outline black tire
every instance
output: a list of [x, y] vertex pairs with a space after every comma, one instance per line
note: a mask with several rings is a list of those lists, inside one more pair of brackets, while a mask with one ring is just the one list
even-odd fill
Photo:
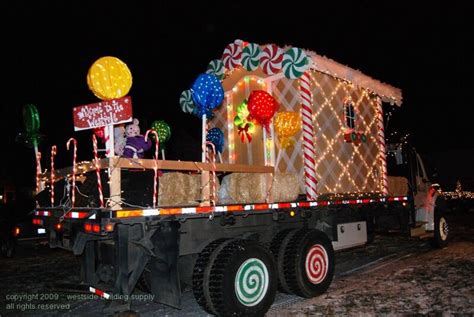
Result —
[[333, 278], [335, 266], [335, 261], [334, 252], [331, 241], [323, 232], [316, 230], [300, 229], [291, 238], [286, 246], [285, 253], [284, 273], [286, 282], [293, 293], [299, 296], [309, 298], [317, 296], [324, 293], [329, 287]]
[[443, 248], [447, 246], [448, 245], [449, 237], [449, 230], [448, 223], [444, 214], [445, 213], [438, 209], [435, 209], [434, 214], [435, 221], [434, 226], [434, 236], [432, 240], [431, 241], [432, 245], [437, 248]]
[[215, 314], [221, 316], [262, 316], [267, 312], [274, 300], [277, 286], [276, 266], [272, 254], [264, 247], [255, 242], [243, 240], [234, 240], [225, 246], [219, 252], [212, 264], [210, 274], [210, 286], [209, 284], [210, 295]]
[[274, 256], [277, 267], [278, 281], [278, 291], [290, 294], [292, 293], [286, 281], [284, 273], [285, 254], [285, 250], [287, 245], [291, 238], [299, 229], [286, 229], [279, 232], [273, 239], [271, 243], [270, 250]]
[[210, 266], [218, 254], [221, 249], [231, 241], [230, 239], [223, 238], [214, 241], [205, 247], [200, 253], [193, 268], [192, 283], [193, 294], [197, 303], [208, 313], [215, 314], [209, 294], [209, 277], [211, 268]]

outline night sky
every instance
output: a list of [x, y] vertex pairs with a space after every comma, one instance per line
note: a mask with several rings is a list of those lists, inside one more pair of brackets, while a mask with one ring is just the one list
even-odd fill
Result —
[[[220, 57], [225, 46], [237, 39], [263, 44], [290, 45], [308, 49], [347, 65], [381, 81], [402, 89], [404, 100], [401, 108], [384, 107], [386, 111], [393, 110], [389, 125], [388, 132], [410, 133], [410, 141], [422, 153], [445, 153], [447, 164], [456, 164], [456, 158], [449, 159], [449, 153], [467, 153], [472, 156], [474, 149], [472, 126], [474, 115], [471, 93], [474, 86], [471, 14], [467, 2], [429, 1], [423, 5], [400, 1], [307, 1], [292, 1], [282, 4], [271, 1], [238, 2], [224, 5], [225, 1], [198, 1], [194, 4], [177, 1], [22, 1], [3, 1], [0, 5], [1, 48], [3, 78], [0, 105], [1, 131], [6, 143], [1, 154], [0, 176], [20, 185], [32, 185], [34, 180], [34, 152], [15, 142], [15, 137], [22, 129], [21, 109], [26, 102], [36, 104], [41, 117], [41, 131], [45, 137], [41, 145], [42, 150], [49, 153], [50, 145], [57, 144], [59, 148], [58, 166], [69, 164], [70, 154], [65, 149], [66, 140], [74, 135], [79, 141], [79, 159], [88, 159], [92, 156], [89, 131], [73, 132], [72, 107], [99, 101], [88, 88], [86, 81], [87, 71], [94, 61], [103, 56], [115, 56], [125, 62], [132, 72], [133, 86], [129, 94], [132, 98], [134, 114], [141, 122], [142, 131], [146, 131], [153, 120], [162, 119], [170, 124], [172, 131], [172, 138], [167, 150], [167, 159], [199, 160], [200, 120], [180, 111], [178, 101], [181, 91], [188, 89], [198, 74], [204, 72], [209, 61]], [[472, 161], [464, 157], [465, 169], [460, 172], [473, 178]]]

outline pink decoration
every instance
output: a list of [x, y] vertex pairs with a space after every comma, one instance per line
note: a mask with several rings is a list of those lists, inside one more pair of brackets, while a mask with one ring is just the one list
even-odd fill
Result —
[[312, 96], [310, 88], [310, 76], [306, 71], [300, 78], [300, 98], [302, 106], [301, 107], [303, 134], [302, 132], [303, 140], [304, 165], [306, 192], [307, 200], [311, 201], [315, 200], [317, 196], [316, 187], [317, 182], [316, 177], [314, 145], [313, 140], [314, 134], [313, 130], [312, 109]]
[[72, 181], [71, 208], [73, 208], [75, 204], [75, 190], [76, 176], [77, 168], [76, 170], [77, 150], [77, 142], [74, 138], [70, 138], [67, 142], [66, 146], [67, 148], [67, 150], [69, 150], [69, 146], [72, 141], [74, 145], [73, 158], [73, 162]]
[[157, 183], [158, 173], [158, 165], [159, 145], [159, 137], [157, 131], [156, 131], [152, 129], [148, 129], [145, 135], [145, 142], [148, 142], [148, 134], [151, 133], [155, 135], [155, 156], [154, 177], [154, 185], [153, 204], [153, 208], [157, 207], [156, 206], [157, 199], [158, 193]]
[[36, 193], [39, 193], [41, 187], [40, 185], [41, 179], [40, 181], [42, 171], [41, 170], [41, 152], [38, 151], [36, 155]]
[[216, 197], [217, 195], [216, 190], [217, 186], [216, 185], [217, 181], [216, 174], [216, 152], [215, 145], [210, 141], [206, 141], [206, 145], [212, 148], [212, 154], [210, 154], [208, 150], [206, 153], [207, 153], [206, 157], [207, 161], [211, 163], [212, 169], [211, 168], [212, 180], [211, 195], [210, 201], [212, 206], [216, 206]]
[[264, 73], [268, 75], [273, 75], [280, 72], [282, 68], [283, 50], [276, 45], [271, 44], [266, 46], [263, 50], [260, 60], [260, 65]]
[[102, 183], [101, 184], [100, 168], [98, 154], [98, 148], [97, 139], [95, 134], [92, 135], [93, 143], [94, 161], [95, 165], [97, 180], [98, 189], [99, 195], [100, 207], [104, 209], [104, 201]]
[[382, 100], [379, 98], [377, 98], [377, 122], [379, 130], [377, 140], [379, 145], [380, 157], [379, 155], [381, 170], [382, 168], [382, 192], [384, 195], [388, 195], [388, 188], [387, 167], [386, 162], [385, 141], [384, 132], [383, 115]]
[[51, 207], [55, 207], [54, 206], [55, 199], [54, 194], [55, 173], [54, 162], [54, 158], [57, 153], [57, 146], [55, 145], [53, 145], [51, 149], [51, 169], [50, 173], [51, 189]]

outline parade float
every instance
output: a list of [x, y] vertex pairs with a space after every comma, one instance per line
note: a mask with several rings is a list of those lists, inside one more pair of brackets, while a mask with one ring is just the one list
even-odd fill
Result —
[[[95, 293], [108, 298], [111, 294], [130, 295], [137, 286], [155, 295], [155, 301], [179, 308], [183, 289], [191, 288], [198, 303], [209, 313], [219, 315], [262, 315], [270, 308], [277, 290], [304, 297], [313, 297], [324, 293], [331, 283], [334, 272], [334, 251], [364, 245], [374, 233], [379, 217], [393, 217], [397, 229], [415, 225], [412, 215], [413, 203], [405, 186], [388, 186], [382, 103], [398, 106], [403, 102], [400, 90], [311, 51], [295, 47], [280, 47], [274, 44], [262, 45], [237, 40], [226, 47], [221, 57], [214, 60], [178, 98], [182, 111], [201, 119], [202, 156], [200, 161], [167, 161], [159, 148], [170, 136], [170, 127], [158, 121], [142, 135], [133, 116], [131, 96], [127, 96], [132, 83], [131, 71], [116, 57], [103, 57], [91, 66], [87, 78], [89, 88], [101, 101], [94, 104], [78, 106], [73, 109], [75, 131], [89, 130], [93, 144], [93, 160], [76, 163], [78, 144], [73, 137], [66, 142], [74, 163], [69, 168], [54, 170], [57, 147], [51, 147], [50, 172], [42, 172], [40, 163], [45, 157], [38, 153], [36, 224], [47, 228], [50, 246], [68, 249], [82, 257], [83, 279]], [[440, 220], [433, 236], [441, 245], [445, 240]], [[105, 143], [105, 155], [99, 155], [100, 139]]]

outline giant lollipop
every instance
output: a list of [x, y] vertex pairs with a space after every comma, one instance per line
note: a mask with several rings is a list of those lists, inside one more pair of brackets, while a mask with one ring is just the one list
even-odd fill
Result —
[[151, 128], [155, 131], [156, 131], [158, 136], [160, 148], [161, 148], [161, 152], [163, 160], [165, 160], [165, 151], [164, 153], [165, 147], [165, 142], [167, 142], [170, 138], [171, 134], [171, 130], [169, 126], [165, 121], [161, 120], [157, 120], [152, 123], [152, 124]]
[[215, 75], [209, 74], [200, 74], [192, 86], [192, 95], [196, 106], [193, 113], [194, 114], [202, 118], [202, 161], [205, 162], [206, 142], [206, 116], [212, 116], [212, 110], [222, 103], [224, 96], [224, 91], [221, 82]]
[[192, 86], [192, 96], [196, 106], [197, 110], [196, 114], [200, 117], [204, 115], [210, 116], [213, 109], [220, 105], [224, 97], [224, 91], [220, 81], [215, 75], [209, 74], [200, 74]]
[[299, 131], [301, 127], [300, 122], [301, 121], [299, 113], [287, 111], [277, 112], [274, 123], [275, 131], [279, 139], [281, 148], [284, 149], [294, 144], [294, 139], [290, 139]]
[[130, 90], [132, 83], [132, 78], [131, 73], [126, 64], [116, 57], [107, 56], [98, 59], [90, 68], [87, 75], [87, 82], [90, 89], [99, 99], [106, 100], [120, 98], [126, 95]]
[[206, 141], [213, 143], [217, 152], [218, 153], [220, 162], [222, 163], [222, 159], [221, 154], [223, 150], [224, 142], [224, 134], [221, 129], [214, 127], [209, 130], [207, 134]]
[[276, 111], [277, 111], [279, 106], [275, 99], [270, 94], [265, 91], [261, 90], [255, 90], [250, 93], [248, 100], [248, 109], [251, 117], [265, 128], [269, 134], [269, 124]]

